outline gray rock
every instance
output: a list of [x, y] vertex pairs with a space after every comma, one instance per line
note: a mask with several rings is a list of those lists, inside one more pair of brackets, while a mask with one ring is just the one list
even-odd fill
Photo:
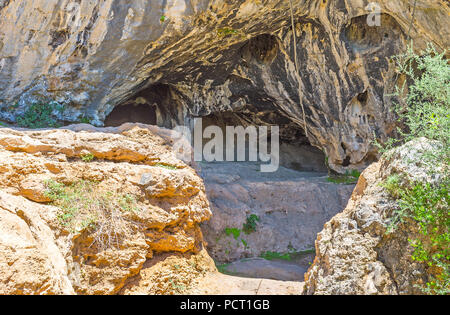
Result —
[[407, 36], [411, 35], [415, 48], [422, 49], [429, 40], [442, 49], [450, 42], [448, 6], [442, 0], [421, 1], [416, 9], [413, 26], [408, 34], [413, 11], [408, 1], [378, 0], [382, 14], [380, 26], [372, 27], [367, 24], [367, 1], [353, 0], [331, 1], [294, 0], [300, 76], [295, 72], [293, 39], [289, 16], [289, 0], [270, 1], [180, 0], [127, 1], [117, 0], [94, 1], [50, 0], [26, 1], [0, 1], [0, 119], [13, 122], [34, 102], [40, 99], [50, 99], [66, 105], [65, 111], [53, 113], [62, 121], [78, 121], [85, 116], [93, 123], [100, 126], [117, 105], [130, 105], [130, 111], [145, 103], [156, 111], [145, 119], [167, 127], [184, 123], [190, 116], [233, 111], [254, 123], [275, 124], [281, 119], [287, 120], [299, 129], [303, 127], [303, 112], [299, 103], [299, 86], [305, 108], [309, 142], [326, 153], [330, 167], [340, 172], [350, 168], [364, 168], [376, 158], [377, 150], [372, 144], [373, 133], [382, 141], [393, 128], [394, 119], [390, 113], [391, 100], [385, 97], [393, 88], [395, 75], [394, 66], [388, 59], [405, 48]]
[[305, 272], [307, 271], [307, 267], [298, 265], [294, 263], [279, 261], [272, 261], [261, 258], [253, 258], [251, 259], [246, 259], [237, 261], [225, 266], [223, 270], [227, 273], [238, 276], [254, 278], [269, 279], [287, 281], [303, 281]]
[[144, 186], [144, 187], [148, 186], [152, 183], [153, 179], [153, 175], [150, 173], [146, 173], [142, 175], [140, 180], [139, 185]]
[[[276, 173], [260, 173], [258, 163], [224, 163], [201, 163], [202, 168], [199, 173], [204, 180], [213, 215], [211, 220], [202, 225], [204, 236], [208, 244], [208, 251], [215, 260], [222, 262], [230, 262], [242, 258], [259, 256], [264, 252], [269, 251], [283, 253], [294, 250], [298, 251], [312, 248], [317, 233], [323, 228], [323, 224], [336, 214], [344, 209], [352, 192], [354, 185], [340, 185], [326, 182], [327, 173], [299, 172], [281, 167]], [[242, 230], [243, 225], [251, 214], [257, 215], [259, 220], [253, 233], [245, 234]], [[226, 234], [226, 228], [236, 228], [241, 230], [240, 236], [236, 239], [231, 235]]]

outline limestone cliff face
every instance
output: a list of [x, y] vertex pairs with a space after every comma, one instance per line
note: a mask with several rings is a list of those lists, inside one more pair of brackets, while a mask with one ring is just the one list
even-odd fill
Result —
[[[69, 130], [28, 131], [24, 132], [2, 128], [0, 136], [0, 294], [125, 294], [132, 293], [159, 294], [180, 293], [177, 288], [188, 289], [196, 278], [207, 271], [215, 270], [213, 263], [203, 248], [202, 234], [198, 225], [211, 216], [202, 181], [190, 167], [177, 160], [163, 138], [157, 135], [161, 130], [156, 127], [151, 130], [128, 125], [115, 129], [76, 132]], [[183, 272], [179, 272], [174, 266], [181, 266]], [[83, 161], [82, 156], [91, 156], [88, 160]]]
[[[367, 0], [294, 0], [297, 47], [293, 47], [288, 0], [254, 1], [203, 0], [133, 1], [112, 0], [96, 1], [46, 0], [36, 1], [0, 0], [0, 119], [12, 121], [32, 102], [39, 98], [54, 99], [68, 106], [59, 118], [66, 121], [75, 121], [88, 116], [93, 123], [100, 125], [115, 106], [139, 99], [140, 103], [156, 104], [157, 123], [169, 127], [181, 123], [190, 116], [227, 111], [233, 111], [248, 121], [259, 123], [278, 123], [280, 118], [287, 119], [299, 128], [303, 126], [298, 87], [300, 86], [306, 113], [309, 143], [326, 151], [331, 168], [342, 171], [349, 167], [362, 168], [376, 157], [376, 150], [370, 145], [374, 133], [382, 140], [393, 128], [389, 110], [392, 102], [383, 95], [393, 87], [394, 69], [388, 58], [405, 47], [408, 32], [414, 40], [416, 48], [423, 47], [427, 41], [442, 49], [448, 46], [450, 18], [448, 2], [440, 0], [418, 0], [411, 29], [410, 24], [413, 13], [412, 0], [378, 0], [382, 12], [381, 26], [372, 27], [367, 24]], [[300, 76], [295, 70], [293, 57], [295, 48], [299, 54]]]

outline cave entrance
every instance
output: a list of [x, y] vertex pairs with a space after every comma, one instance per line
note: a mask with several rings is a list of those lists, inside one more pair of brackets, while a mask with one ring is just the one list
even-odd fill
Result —
[[156, 125], [157, 121], [156, 111], [155, 107], [146, 103], [142, 104], [136, 103], [130, 103], [125, 105], [120, 105], [114, 108], [112, 112], [107, 116], [104, 122], [105, 126], [110, 127], [117, 127], [125, 123], [140, 123], [152, 125]]
[[[210, 126], [218, 126], [222, 131], [223, 137], [226, 138], [226, 126], [237, 127], [241, 125], [244, 129], [253, 125], [258, 131], [261, 126], [268, 126], [268, 135], [270, 136], [270, 126], [278, 126], [280, 131], [279, 146], [279, 165], [288, 169], [304, 172], [313, 172], [324, 173], [328, 172], [324, 153], [310, 143], [301, 127], [276, 109], [270, 106], [249, 106], [241, 110], [217, 112], [197, 117], [202, 119], [202, 133]], [[172, 86], [165, 84], [155, 84], [138, 92], [119, 105], [114, 108], [104, 121], [106, 127], [116, 127], [126, 123], [140, 123], [172, 129], [177, 126], [190, 125], [193, 118], [186, 107], [182, 97]], [[203, 138], [203, 148], [212, 138]], [[237, 161], [237, 137], [234, 144], [236, 161]], [[247, 135], [246, 148], [250, 147], [248, 143], [249, 139]], [[245, 161], [250, 161], [247, 151]], [[270, 141], [267, 148], [271, 148]], [[227, 160], [225, 155], [223, 161]]]
[[143, 89], [127, 98], [126, 100], [114, 108], [104, 121], [105, 126], [119, 126], [124, 123], [140, 123], [159, 126], [171, 129], [179, 125], [184, 125], [187, 111], [177, 91], [171, 86], [166, 84], [158, 83]]
[[[279, 150], [280, 166], [297, 171], [326, 173], [328, 169], [326, 165], [324, 152], [312, 146], [306, 137], [302, 128], [274, 111], [273, 112], [261, 113], [257, 115], [245, 113], [225, 112], [215, 113], [202, 117], [202, 125], [203, 131], [210, 126], [219, 126], [225, 139], [227, 125], [234, 127], [241, 126], [245, 128], [253, 125], [257, 128], [261, 126], [268, 126], [268, 132], [269, 140], [268, 147], [271, 148], [270, 139], [270, 126], [276, 125], [280, 127]], [[249, 161], [249, 155], [248, 151], [250, 138], [246, 134], [246, 161]], [[234, 148], [235, 150], [235, 160], [237, 160], [237, 138], [235, 138]], [[203, 146], [212, 139], [203, 138]], [[224, 151], [224, 161], [226, 155]]]

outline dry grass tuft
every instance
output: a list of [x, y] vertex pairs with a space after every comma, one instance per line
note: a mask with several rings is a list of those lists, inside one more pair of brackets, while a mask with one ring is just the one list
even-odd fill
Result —
[[128, 212], [132, 212], [139, 211], [138, 204], [135, 196], [108, 191], [106, 191], [100, 186], [98, 182], [79, 180], [69, 184], [60, 183], [52, 180], [45, 181], [46, 189], [45, 195], [52, 200], [52, 204], [61, 209], [57, 216], [60, 224], [71, 233], [76, 234], [87, 231], [93, 234], [95, 246], [101, 250], [114, 247], [119, 247], [122, 237], [127, 234], [130, 227], [124, 215]]

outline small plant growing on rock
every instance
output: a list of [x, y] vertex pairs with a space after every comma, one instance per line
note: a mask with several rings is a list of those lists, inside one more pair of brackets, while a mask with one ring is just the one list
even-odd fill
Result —
[[265, 259], [268, 260], [275, 260], [273, 259], [280, 260], [285, 260], [289, 261], [292, 259], [290, 253], [281, 253], [269, 251], [268, 251], [261, 253], [260, 257]]
[[91, 124], [91, 119], [87, 116], [82, 116], [79, 122], [85, 124]]
[[87, 163], [92, 162], [95, 158], [94, 154], [90, 153], [85, 153], [87, 154], [82, 154], [81, 157], [82, 161]]
[[248, 244], [246, 240], [241, 237], [242, 233], [242, 230], [238, 228], [225, 228], [225, 234], [228, 236], [233, 236], [234, 239], [238, 242], [240, 241], [244, 246], [246, 249], [248, 246]]
[[170, 170], [175, 170], [179, 169], [175, 166], [159, 163], [158, 163], [153, 166], [163, 168]]
[[[238, 228], [233, 228], [227, 227], [224, 231], [226, 236], [233, 236], [233, 237], [238, 243], [242, 243], [245, 248], [249, 248], [249, 246], [247, 242], [242, 236], [243, 233], [247, 235], [256, 232], [257, 223], [258, 221], [259, 223], [260, 219], [256, 214], [251, 214], [251, 215], [247, 217], [246, 222], [243, 224], [242, 229]], [[216, 240], [219, 241], [221, 237], [220, 237]]]
[[245, 234], [249, 234], [255, 232], [256, 230], [257, 222], [261, 221], [260, 220], [260, 219], [257, 215], [253, 214], [249, 215], [251, 216], [248, 216], [246, 221], [243, 225], [243, 230]]
[[450, 289], [450, 233], [449, 229], [450, 223], [450, 197], [448, 189], [450, 182], [448, 178], [442, 183], [437, 186], [433, 186], [429, 183], [421, 183], [401, 184], [396, 175], [387, 179], [383, 186], [397, 201], [399, 207], [394, 212], [388, 232], [395, 230], [397, 226], [408, 218], [413, 220], [418, 224], [420, 233], [423, 235], [423, 239], [409, 239], [409, 243], [414, 249], [411, 260], [426, 263], [427, 266], [437, 271], [423, 290], [428, 293], [448, 294]]
[[330, 175], [327, 179], [328, 182], [330, 182], [338, 184], [355, 184], [358, 180], [361, 174], [358, 170], [353, 170], [350, 172], [347, 171], [345, 175]]
[[226, 28], [221, 28], [217, 30], [217, 34], [222, 37], [224, 36], [238, 34], [238, 31], [228, 27], [224, 27]]
[[94, 235], [94, 241], [99, 249], [103, 249], [119, 245], [121, 236], [127, 233], [128, 227], [123, 216], [126, 212], [139, 211], [136, 198], [129, 194], [123, 194], [115, 192], [104, 191], [97, 182], [80, 180], [69, 184], [60, 183], [52, 180], [45, 181], [46, 189], [45, 195], [52, 200], [52, 204], [56, 206], [60, 209], [58, 216], [59, 223], [70, 232], [76, 234], [81, 232], [87, 230]]
[[239, 238], [241, 234], [241, 230], [237, 228], [227, 228], [226, 227], [225, 232], [227, 236], [231, 236], [231, 235], [236, 239], [234, 240], [238, 240], [238, 238]]
[[62, 113], [64, 109], [63, 106], [55, 102], [39, 102], [33, 104], [27, 108], [23, 115], [17, 118], [17, 122], [18, 126], [26, 128], [36, 129], [41, 128], [54, 128], [62, 126], [55, 117], [55, 113]]

